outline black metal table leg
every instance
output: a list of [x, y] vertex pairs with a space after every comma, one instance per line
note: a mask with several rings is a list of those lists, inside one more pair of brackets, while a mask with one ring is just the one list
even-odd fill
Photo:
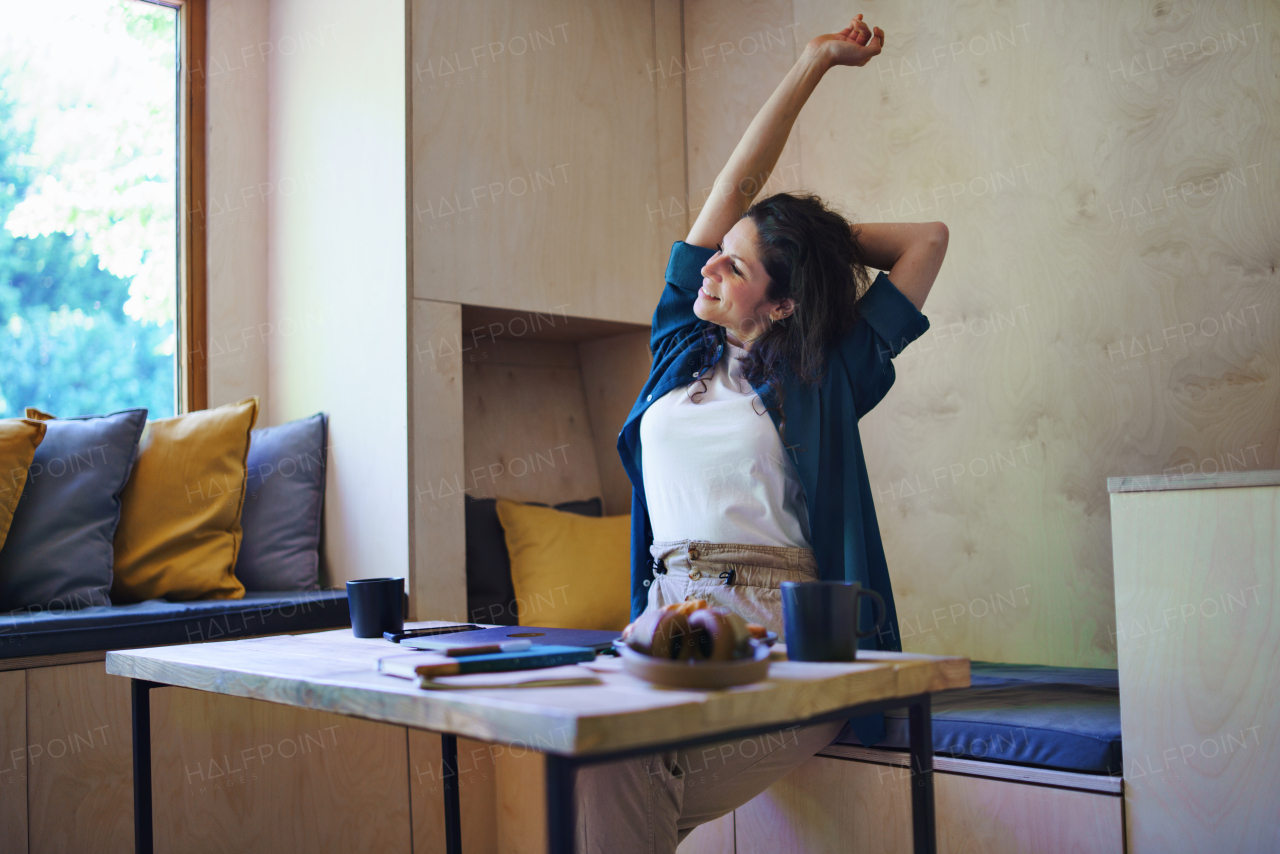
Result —
[[131, 678], [133, 774], [135, 853], [140, 854], [153, 854], [152, 779], [149, 694], [153, 688], [162, 687], [161, 683]]
[[909, 707], [909, 724], [912, 802], [913, 848], [915, 854], [936, 854], [936, 833], [933, 779], [933, 750], [931, 716], [931, 699], [927, 695]]
[[460, 805], [457, 757], [457, 736], [449, 734], [441, 734], [442, 776], [445, 819], [445, 849], [448, 854], [462, 854], [460, 818]]
[[574, 803], [573, 774], [576, 764], [573, 759], [548, 753], [545, 757], [545, 785], [547, 836], [547, 851], [551, 854], [571, 854], [574, 849], [575, 826], [573, 809]]

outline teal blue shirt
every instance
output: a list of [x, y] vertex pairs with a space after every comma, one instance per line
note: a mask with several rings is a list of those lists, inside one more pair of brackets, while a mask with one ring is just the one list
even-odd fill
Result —
[[[862, 648], [901, 651], [896, 611], [857, 422], [883, 398], [896, 378], [892, 358], [928, 329], [928, 320], [881, 272], [857, 303], [857, 322], [829, 353], [826, 373], [817, 385], [805, 386], [787, 370], [781, 378], [786, 444], [805, 494], [814, 556], [821, 579], [854, 581], [881, 594], [888, 613], [880, 632], [860, 642]], [[633, 486], [632, 521], [631, 619], [636, 619], [645, 607], [654, 564], [649, 550], [653, 537], [643, 488], [640, 419], [651, 403], [676, 387], [690, 384], [702, 361], [702, 331], [705, 325], [692, 311], [702, 280], [701, 269], [716, 251], [678, 241], [673, 244], [666, 272], [666, 286], [654, 313], [650, 343], [653, 360], [651, 371], [618, 437], [618, 451]], [[877, 715], [852, 721], [864, 745], [883, 740], [883, 716]], [[776, 427], [780, 422], [775, 393], [767, 386], [753, 386], [769, 409]], [[872, 625], [874, 616], [871, 603], [865, 600], [861, 625]], [[715, 355], [717, 363], [725, 350], [720, 344]]]

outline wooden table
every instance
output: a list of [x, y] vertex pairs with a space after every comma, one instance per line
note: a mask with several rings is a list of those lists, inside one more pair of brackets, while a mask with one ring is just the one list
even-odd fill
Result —
[[[906, 706], [909, 710], [914, 850], [919, 854], [935, 852], [930, 694], [970, 685], [968, 659], [894, 653], [859, 653], [865, 659], [852, 663], [787, 662], [784, 647], [776, 648], [767, 681], [720, 691], [671, 690], [653, 686], [616, 669], [599, 673], [604, 684], [534, 689], [423, 691], [412, 682], [374, 672], [377, 658], [398, 651], [382, 639], [357, 639], [347, 630], [113, 652], [107, 654], [106, 671], [132, 680], [136, 851], [152, 851], [150, 707], [149, 690], [172, 685], [441, 732], [444, 764], [445, 832], [448, 852], [461, 852], [455, 738], [462, 736], [490, 742], [527, 745], [545, 754], [548, 851], [556, 854], [574, 849], [573, 772], [578, 766], [685, 747]], [[618, 659], [601, 656], [596, 663], [621, 667]]]

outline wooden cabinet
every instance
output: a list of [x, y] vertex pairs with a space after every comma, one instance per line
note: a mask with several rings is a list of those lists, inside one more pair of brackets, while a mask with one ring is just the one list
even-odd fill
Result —
[[1254, 852], [1280, 849], [1280, 760], [1274, 734], [1280, 726], [1280, 600], [1275, 596], [1280, 573], [1280, 472], [1257, 471], [1204, 475], [1110, 479], [1116, 607], [1128, 841], [1131, 854], [1177, 851]]
[[684, 108], [681, 86], [660, 86], [662, 59], [681, 53], [680, 3], [673, 0], [598, 3], [579, 0], [498, 0], [483, 5], [411, 1], [411, 52], [409, 74], [412, 166], [410, 218], [414, 298], [643, 323], [647, 323], [661, 287], [660, 273], [672, 241], [685, 237], [683, 214], [673, 216], [667, 198], [684, 196]]

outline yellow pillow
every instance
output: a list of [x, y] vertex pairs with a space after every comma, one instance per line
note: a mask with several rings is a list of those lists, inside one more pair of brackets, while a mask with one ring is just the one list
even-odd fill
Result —
[[590, 517], [498, 498], [496, 506], [511, 560], [511, 571], [520, 625], [563, 628], [621, 630], [630, 620], [630, 516]]
[[47, 427], [42, 421], [15, 418], [0, 420], [0, 548], [4, 543], [11, 525], [14, 511], [23, 492], [28, 472], [36, 449], [44, 437]]
[[199, 599], [240, 599], [246, 590], [233, 573], [242, 536], [240, 522], [246, 483], [246, 463], [251, 432], [258, 413], [258, 398], [253, 397], [226, 406], [148, 422], [140, 440], [136, 462], [122, 495], [121, 519], [114, 538], [114, 574], [110, 597], [115, 603], [164, 597], [176, 601]]

